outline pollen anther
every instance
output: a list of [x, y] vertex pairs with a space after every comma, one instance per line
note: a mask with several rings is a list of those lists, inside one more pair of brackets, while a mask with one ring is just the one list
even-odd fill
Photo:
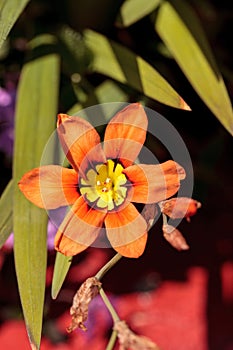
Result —
[[104, 193], [109, 191], [110, 190], [106, 187], [104, 187], [104, 189], [103, 187], [101, 191]]
[[112, 181], [111, 178], [108, 177], [108, 179], [107, 177], [105, 181], [104, 184], [108, 184]]

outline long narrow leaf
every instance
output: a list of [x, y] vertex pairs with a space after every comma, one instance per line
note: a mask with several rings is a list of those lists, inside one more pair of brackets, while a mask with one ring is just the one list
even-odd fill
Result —
[[11, 180], [8, 184], [3, 193], [0, 199], [0, 248], [1, 248], [13, 230], [13, 201], [13, 181]]
[[145, 1], [139, 0], [127, 0], [123, 2], [123, 3], [120, 10], [120, 15], [118, 19], [117, 24], [121, 25], [125, 27], [129, 26], [142, 18], [150, 13], [160, 4], [161, 0], [149, 0]]
[[155, 24], [155, 28], [158, 33], [168, 48], [196, 91], [212, 112], [229, 132], [233, 135], [233, 116], [231, 103], [221, 75], [216, 69], [216, 64], [213, 64], [213, 60], [209, 61], [207, 59], [194, 37], [174, 8], [169, 2], [163, 2], [160, 8]]
[[30, 0], [1, 0], [0, 5], [0, 47], [1, 47], [8, 34], [26, 5], [29, 1]]
[[56, 258], [54, 268], [52, 284], [52, 288], [51, 293], [53, 299], [57, 299], [56, 298], [61, 288], [66, 276], [68, 272], [72, 261], [72, 257], [68, 257], [58, 252], [57, 251]]
[[147, 62], [123, 46], [113, 41], [109, 40], [104, 36], [93, 31], [89, 30], [85, 32], [85, 37], [87, 44], [92, 51], [94, 56], [93, 69], [94, 70], [110, 77], [122, 83], [127, 84], [147, 96], [160, 102], [176, 108], [189, 109], [189, 108], [182, 99], [165, 79]]
[[23, 69], [19, 86], [16, 113], [16, 122], [15, 149], [13, 169], [13, 173], [15, 181], [14, 198], [14, 243], [15, 263], [20, 296], [27, 329], [32, 349], [39, 349], [41, 336], [45, 283], [47, 248], [46, 244], [47, 216], [45, 210], [37, 208], [27, 200], [19, 190], [17, 185], [18, 181], [25, 172], [40, 165], [40, 161], [44, 147], [55, 126], [55, 118], [57, 110], [59, 62], [58, 56], [54, 54], [37, 59], [26, 64]]

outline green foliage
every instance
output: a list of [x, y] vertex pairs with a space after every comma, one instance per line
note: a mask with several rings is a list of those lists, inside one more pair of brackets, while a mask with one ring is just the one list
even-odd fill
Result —
[[[194, 88], [209, 108], [231, 134], [233, 135], [233, 116], [231, 103], [224, 83], [220, 72], [212, 68], [211, 63], [207, 59], [205, 55], [189, 30], [172, 5], [168, 2], [164, 2], [161, 6], [155, 23], [155, 27], [157, 31], [190, 82]], [[207, 50], [210, 51], [208, 47]]]
[[48, 139], [55, 126], [55, 121], [54, 117], [57, 111], [59, 59], [56, 54], [52, 54], [27, 63], [23, 69], [18, 90], [18, 100], [16, 114], [15, 147], [13, 170], [13, 175], [15, 180], [14, 197], [14, 242], [15, 264], [19, 289], [25, 320], [30, 341], [33, 349], [39, 349], [42, 325], [42, 321], [44, 298], [47, 248], [46, 243], [47, 215], [45, 211], [31, 204], [22, 194], [19, 190], [17, 184], [22, 175], [27, 171], [35, 167], [39, 166], [43, 150]]
[[116, 80], [122, 83], [130, 86], [149, 97], [173, 107], [180, 108], [181, 106], [181, 98], [171, 86], [153, 67], [140, 57], [125, 47], [110, 40], [104, 36], [90, 30], [85, 33], [86, 43], [93, 53], [94, 57], [92, 64], [92, 69]]
[[72, 262], [72, 257], [68, 257], [58, 252], [57, 251], [56, 257], [53, 276], [51, 294], [53, 299], [57, 299], [56, 298], [61, 288], [66, 276]]
[[125, 1], [124, 1], [121, 7], [119, 16], [117, 24], [121, 25], [126, 27], [131, 25], [150, 13], [155, 9], [158, 7], [162, 0], [149, 0], [145, 1], [137, 0], [127, 0]]
[[6, 39], [11, 29], [22, 12], [24, 8], [30, 0], [1, 0], [0, 5], [0, 48]]
[[[167, 1], [149, 1], [146, 6], [142, 1], [135, 2], [129, 0], [124, 2], [121, 8], [121, 25], [128, 26], [148, 14], [148, 10], [152, 11], [159, 6], [155, 22], [155, 29], [158, 33], [163, 41], [167, 49], [171, 52], [172, 56], [176, 61], [193, 87], [212, 112], [229, 132], [233, 135], [233, 116], [231, 102], [222, 77], [207, 41], [199, 23], [195, 15], [187, 3], [178, 0], [174, 2], [176, 8]], [[167, 95], [164, 102], [157, 98], [160, 101], [169, 105]], [[145, 77], [147, 73], [146, 69], [141, 75]], [[147, 94], [149, 96], [156, 99], [154, 96]], [[182, 13], [183, 19], [178, 13]]]
[[13, 230], [12, 214], [13, 196], [13, 181], [11, 180], [8, 184], [3, 193], [0, 199], [0, 248], [1, 248]]

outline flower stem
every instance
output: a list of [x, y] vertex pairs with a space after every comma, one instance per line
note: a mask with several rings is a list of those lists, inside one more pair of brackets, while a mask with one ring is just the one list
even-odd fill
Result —
[[100, 287], [99, 292], [100, 295], [105, 304], [111, 315], [114, 322], [114, 323], [120, 320], [120, 319], [116, 311], [110, 301], [103, 289], [104, 288]]
[[111, 350], [113, 349], [117, 339], [117, 331], [113, 330], [111, 336], [107, 345], [106, 350]]
[[[95, 278], [96, 278], [100, 281], [109, 270], [122, 258], [122, 254], [117, 253], [117, 254], [113, 256], [113, 258], [109, 261], [96, 273]], [[118, 321], [120, 321], [120, 319], [117, 313], [106, 294], [103, 289], [104, 288], [100, 287], [99, 292], [100, 295], [111, 315], [114, 323]], [[112, 350], [114, 347], [115, 343], [117, 339], [117, 332], [113, 330], [111, 337], [107, 346], [106, 350]]]
[[122, 255], [118, 253], [117, 254], [113, 256], [113, 258], [109, 261], [99, 270], [95, 276], [98, 280], [101, 280], [106, 273], [122, 258]]

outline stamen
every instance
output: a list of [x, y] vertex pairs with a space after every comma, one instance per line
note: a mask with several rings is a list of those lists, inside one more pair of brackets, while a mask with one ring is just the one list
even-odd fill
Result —
[[80, 191], [82, 195], [84, 195], [86, 200], [92, 203], [96, 203], [97, 207], [102, 208], [106, 208], [111, 211], [116, 206], [120, 206], [124, 201], [126, 197], [127, 193], [127, 186], [126, 188], [127, 181], [126, 177], [123, 173], [123, 167], [120, 163], [116, 164], [113, 160], [108, 160], [106, 164], [99, 164], [96, 166], [96, 170], [92, 169], [89, 170], [86, 175], [87, 179], [84, 184], [81, 178], [81, 182]]
[[104, 187], [104, 189], [103, 187], [101, 191], [104, 192], [104, 193], [109, 191], [110, 190], [106, 187]]
[[105, 184], [109, 184], [111, 182], [111, 178], [108, 177], [108, 179], [107, 177], [104, 183]]

